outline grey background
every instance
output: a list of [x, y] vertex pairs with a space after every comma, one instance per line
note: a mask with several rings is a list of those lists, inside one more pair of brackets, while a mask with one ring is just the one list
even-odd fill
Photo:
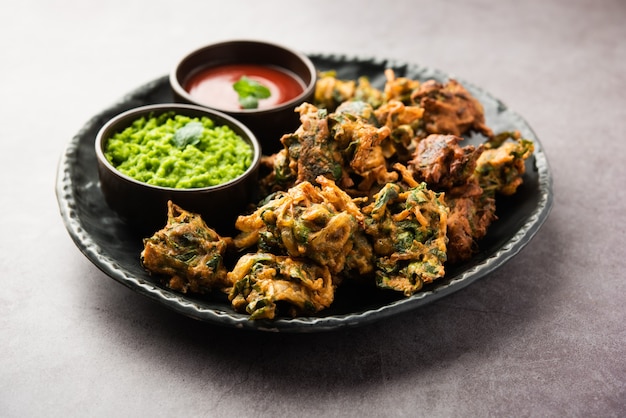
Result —
[[[618, 0], [389, 1], [372, 3], [360, 1], [118, 1], [96, 2], [23, 0], [0, 5], [0, 187], [4, 213], [0, 220], [0, 415], [6, 417], [41, 416], [499, 416], [624, 416], [626, 409], [625, 205], [626, 107], [626, 2]], [[56, 165], [66, 143], [90, 117], [138, 86], [167, 73], [180, 55], [205, 43], [233, 38], [255, 38], [283, 43], [300, 51], [383, 57], [433, 66], [484, 88], [526, 118], [541, 139], [554, 175], [555, 202], [551, 215], [539, 233], [521, 253], [496, 272], [461, 291], [424, 308], [367, 327], [314, 335], [259, 335], [218, 328], [182, 317], [132, 292], [105, 276], [77, 250], [62, 224], [54, 193]]]

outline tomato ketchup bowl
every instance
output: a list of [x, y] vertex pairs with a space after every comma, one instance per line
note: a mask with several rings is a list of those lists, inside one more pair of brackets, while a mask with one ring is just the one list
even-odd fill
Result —
[[173, 103], [148, 105], [132, 109], [115, 116], [102, 126], [96, 135], [95, 147], [100, 185], [106, 204], [129, 226], [129, 230], [146, 236], [164, 227], [167, 220], [168, 200], [185, 210], [201, 214], [206, 224], [226, 236], [233, 231], [235, 218], [247, 209], [248, 205], [256, 202], [258, 190], [258, 173], [261, 156], [261, 147], [253, 133], [242, 123], [223, 113], [200, 106]]
[[225, 113], [235, 118], [250, 128], [260, 142], [264, 154], [271, 154], [281, 149], [280, 137], [285, 134], [294, 132], [299, 125], [299, 116], [294, 110], [300, 103], [313, 101], [317, 76], [314, 64], [306, 55], [277, 44], [252, 40], [231, 40], [201, 47], [185, 55], [177, 63], [170, 73], [169, 79], [175, 101], [211, 108]]

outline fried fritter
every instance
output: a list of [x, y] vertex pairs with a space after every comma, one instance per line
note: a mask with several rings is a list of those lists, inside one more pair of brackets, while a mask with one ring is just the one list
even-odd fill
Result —
[[321, 175], [327, 176], [335, 181], [340, 181], [344, 175], [343, 168], [343, 157], [337, 145], [333, 140], [329, 132], [327, 113], [326, 109], [321, 109], [309, 103], [304, 103], [294, 109], [300, 113], [301, 126], [293, 133], [284, 135], [281, 139], [284, 148], [274, 155], [265, 159], [265, 164], [270, 164], [270, 174], [261, 180], [261, 188], [269, 193], [281, 190], [285, 190], [301, 182], [314, 182], [317, 177]]
[[213, 289], [222, 289], [232, 285], [227, 279], [227, 271], [223, 263], [223, 259], [227, 246], [227, 241], [218, 235], [213, 229], [209, 228], [198, 214], [188, 212], [169, 201], [168, 206], [168, 218], [166, 226], [151, 237], [144, 239], [144, 248], [141, 254], [141, 263], [148, 271], [161, 277], [169, 288], [182, 292], [204, 293]]
[[388, 145], [385, 152], [386, 158], [394, 157], [401, 162], [406, 162], [415, 150], [418, 143], [423, 134], [423, 122], [422, 118], [424, 111], [420, 106], [406, 105], [398, 100], [390, 100], [375, 110], [375, 116], [379, 125], [387, 127], [390, 131]]
[[412, 96], [414, 92], [420, 88], [420, 82], [406, 77], [397, 77], [392, 69], [386, 69], [385, 72], [386, 82], [384, 88], [384, 102], [394, 101], [399, 101], [407, 105], [411, 105], [413, 103]]
[[302, 182], [284, 192], [278, 192], [271, 196], [251, 214], [240, 216], [235, 225], [240, 232], [234, 239], [234, 245], [241, 250], [257, 246], [260, 251], [300, 258], [305, 258], [327, 268], [339, 280], [338, 274], [345, 270], [357, 269], [362, 275], [372, 270], [372, 252], [358, 237], [361, 233], [359, 224], [363, 222], [364, 217], [352, 199], [331, 180], [319, 175], [317, 181], [322, 187], [316, 187], [308, 182]]
[[413, 91], [412, 101], [424, 109], [424, 126], [427, 133], [432, 134], [443, 134], [460, 136], [471, 131], [479, 132], [489, 138], [493, 136], [492, 130], [486, 126], [483, 105], [474, 97], [459, 83], [451, 78], [447, 83], [443, 84], [433, 80], [429, 80], [423, 83], [418, 90]]
[[334, 299], [335, 288], [328, 268], [303, 259], [297, 259], [287, 256], [280, 256], [268, 253], [252, 253], [244, 255], [240, 258], [232, 271], [228, 273], [228, 279], [234, 284], [229, 296], [234, 309], [240, 312], [247, 312], [252, 320], [265, 318], [272, 319], [277, 315], [278, 305], [282, 304], [286, 309], [286, 313], [292, 316], [303, 315], [310, 315], [329, 307]]
[[448, 263], [453, 264], [469, 259], [476, 251], [478, 247], [477, 242], [485, 236], [488, 227], [496, 219], [495, 212], [495, 200], [489, 196], [485, 195], [477, 179], [476, 172], [477, 162], [485, 148], [483, 144], [477, 146], [469, 145], [463, 147], [459, 145], [463, 138], [451, 135], [444, 135], [432, 134], [420, 142], [412, 160], [408, 163], [408, 170], [416, 181], [424, 181], [433, 189], [440, 192], [445, 192], [445, 201], [451, 210], [447, 220], [448, 254]]
[[369, 104], [359, 101], [350, 101], [344, 103], [338, 107], [336, 111], [328, 115], [328, 120], [330, 135], [335, 142], [337, 147], [342, 153], [342, 159], [346, 156], [350, 157], [355, 146], [353, 139], [355, 135], [355, 131], [365, 125], [371, 125], [373, 129], [377, 127], [371, 122], [375, 120], [373, 109]]
[[317, 107], [326, 109], [331, 112], [335, 110], [340, 104], [353, 98], [356, 91], [356, 80], [341, 80], [336, 77], [336, 72], [331, 71], [318, 74], [314, 96], [314, 101]]
[[369, 79], [363, 76], [358, 78], [358, 82], [356, 90], [354, 95], [353, 101], [359, 101], [364, 102], [370, 105], [374, 108], [378, 108], [384, 101], [383, 92], [376, 88], [371, 85]]
[[[385, 126], [379, 128], [371, 122], [375, 119], [372, 107], [366, 103], [354, 101], [341, 105], [334, 114], [329, 115], [332, 136], [342, 150], [343, 160], [347, 162], [344, 172], [348, 174], [352, 180], [347, 184], [353, 184], [353, 181], [358, 181], [357, 188], [362, 194], [367, 192], [376, 184], [383, 184], [397, 180], [397, 173], [388, 170], [382, 144], [389, 136], [390, 130]], [[347, 186], [346, 181], [342, 185]]]
[[289, 151], [290, 160], [289, 161], [290, 167], [296, 174], [296, 184], [306, 181], [313, 182], [320, 175], [328, 176], [334, 180], [340, 180], [342, 173], [342, 158], [340, 152], [330, 139], [327, 116], [327, 112], [308, 103], [304, 103], [295, 109], [300, 113], [301, 125], [293, 136], [284, 137], [284, 142]]
[[480, 184], [487, 194], [494, 195], [497, 193], [504, 195], [511, 195], [515, 193], [523, 181], [522, 177], [525, 172], [525, 160], [529, 158], [534, 151], [534, 145], [532, 141], [521, 138], [513, 142], [505, 142], [494, 148], [490, 148], [485, 150], [477, 161], [476, 173]]
[[462, 147], [458, 144], [464, 139], [453, 135], [446, 135], [432, 134], [420, 141], [412, 160], [408, 162], [408, 168], [413, 174], [417, 181], [424, 181], [433, 189], [439, 191], [445, 191], [455, 187], [464, 185], [474, 173], [478, 159], [482, 153], [484, 148], [482, 144], [476, 147], [472, 145]]
[[397, 174], [387, 169], [387, 163], [382, 143], [389, 137], [389, 130], [386, 126], [378, 127], [374, 124], [376, 120], [371, 105], [360, 101], [349, 101], [340, 106], [329, 116], [326, 111], [308, 103], [303, 104], [296, 109], [301, 113], [301, 125], [294, 133], [283, 136], [282, 141], [286, 147], [268, 161], [274, 165], [269, 176], [262, 181], [264, 188], [272, 191], [283, 190], [303, 182], [314, 182], [318, 176], [322, 175], [334, 181], [342, 188], [355, 194], [366, 195], [374, 185], [381, 185], [397, 179]]
[[406, 189], [395, 183], [389, 183], [383, 187], [381, 191], [375, 195], [375, 200], [362, 210], [367, 216], [365, 224], [365, 232], [372, 238], [374, 252], [377, 257], [376, 270], [376, 284], [382, 288], [403, 292], [407, 297], [420, 290], [425, 283], [430, 283], [444, 275], [444, 264], [446, 260], [446, 228], [448, 209], [444, 202], [443, 195], [429, 190], [425, 183]]
[[304, 181], [313, 182], [320, 175], [327, 176], [336, 181], [341, 179], [343, 175], [343, 158], [340, 151], [330, 135], [328, 125], [327, 110], [315, 106], [309, 103], [303, 103], [294, 110], [300, 113], [301, 124], [295, 132], [283, 135], [281, 139], [284, 148], [273, 156], [265, 159], [264, 161], [273, 165], [270, 169], [270, 174], [261, 180], [261, 185], [264, 190], [271, 192], [282, 190], [286, 190], [294, 185]]
[[317, 107], [326, 109], [330, 112], [335, 111], [337, 107], [343, 103], [355, 100], [365, 102], [375, 108], [379, 106], [384, 100], [382, 91], [373, 87], [367, 77], [359, 77], [357, 81], [353, 80], [341, 80], [336, 77], [336, 72], [332, 71], [319, 73], [314, 96], [314, 102]]
[[467, 260], [473, 256], [478, 249], [478, 242], [486, 235], [488, 228], [497, 218], [495, 213], [496, 207], [494, 198], [484, 193], [483, 189], [478, 184], [476, 178], [472, 177], [466, 185], [457, 187], [446, 194], [446, 203], [450, 209], [447, 225], [448, 249], [447, 247], [448, 263], [455, 264]]

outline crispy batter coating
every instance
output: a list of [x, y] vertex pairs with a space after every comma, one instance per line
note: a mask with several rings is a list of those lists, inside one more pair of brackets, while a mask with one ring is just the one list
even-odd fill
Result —
[[424, 122], [425, 130], [430, 134], [446, 134], [460, 136], [470, 131], [476, 131], [488, 137], [493, 137], [493, 132], [485, 123], [484, 110], [482, 104], [475, 98], [456, 80], [452, 79], [443, 84], [433, 80], [426, 81], [412, 95], [413, 102], [420, 105], [424, 110]]
[[470, 145], [462, 147], [458, 144], [464, 140], [460, 136], [432, 134], [420, 142], [412, 160], [408, 162], [408, 167], [413, 173], [415, 178], [419, 181], [425, 181], [432, 189], [443, 191], [466, 184], [475, 171], [478, 159], [484, 150], [482, 144], [477, 147]]
[[223, 259], [227, 246], [226, 240], [222, 238], [212, 229], [208, 227], [199, 215], [188, 212], [169, 201], [168, 206], [168, 218], [166, 226], [161, 230], [157, 231], [152, 237], [144, 239], [144, 248], [141, 254], [141, 261], [144, 267], [152, 273], [161, 276], [169, 288], [182, 292], [204, 293], [213, 289], [222, 289], [231, 286], [226, 277], [227, 271], [223, 263]]
[[495, 213], [496, 207], [494, 198], [484, 193], [483, 189], [479, 186], [476, 179], [473, 177], [465, 186], [457, 187], [446, 195], [446, 204], [451, 208], [447, 223], [448, 249], [447, 247], [448, 263], [455, 264], [467, 260], [473, 256], [478, 250], [478, 242], [486, 235], [488, 228], [497, 218]]
[[478, 180], [482, 187], [488, 194], [493, 195], [497, 193], [504, 195], [511, 195], [515, 193], [523, 181], [522, 177], [525, 172], [525, 160], [529, 158], [534, 151], [534, 145], [531, 141], [519, 138], [516, 142], [504, 142], [496, 147], [485, 150], [477, 161], [477, 166], [476, 171]]
[[392, 69], [387, 69], [385, 72], [386, 82], [384, 88], [384, 96], [385, 102], [394, 101], [392, 100], [399, 101], [405, 104], [409, 105], [413, 103], [412, 96], [415, 91], [419, 89], [421, 85], [419, 81], [404, 77], [397, 77]]
[[402, 102], [398, 100], [391, 100], [378, 107], [375, 111], [375, 116], [379, 125], [387, 127], [390, 131], [389, 138], [391, 139], [387, 143], [385, 154], [386, 158], [396, 157], [401, 162], [406, 162], [415, 150], [419, 141], [423, 136], [423, 118], [424, 109], [418, 106], [410, 105], [406, 105]]
[[445, 200], [450, 209], [450, 213], [447, 221], [448, 253], [448, 263], [453, 264], [465, 261], [475, 254], [478, 248], [478, 241], [484, 237], [490, 224], [496, 219], [495, 210], [495, 200], [489, 196], [485, 194], [478, 181], [476, 173], [477, 161], [483, 153], [485, 148], [482, 143], [476, 147], [472, 145], [460, 146], [462, 138], [451, 135], [432, 134], [420, 142], [412, 160], [409, 162], [408, 169], [417, 181], [423, 181], [436, 191], [445, 192]]
[[378, 127], [371, 122], [375, 119], [372, 107], [363, 102], [354, 101], [340, 106], [337, 111], [329, 116], [331, 123], [331, 132], [334, 140], [342, 150], [342, 155], [347, 163], [344, 172], [350, 176], [351, 182], [343, 181], [344, 186], [351, 185], [354, 181], [358, 181], [357, 189], [361, 192], [368, 192], [373, 185], [388, 183], [397, 179], [397, 173], [388, 170], [382, 144], [389, 136], [390, 130], [387, 126]]
[[332, 71], [319, 73], [314, 96], [314, 101], [317, 106], [332, 112], [341, 104], [352, 100], [361, 101], [369, 104], [376, 109], [384, 100], [383, 92], [373, 87], [370, 83], [368, 77], [360, 77], [356, 80], [341, 80], [336, 77], [336, 72]]
[[446, 257], [446, 228], [448, 209], [441, 194], [429, 191], [425, 183], [404, 190], [401, 186], [395, 183], [389, 183], [376, 195], [374, 202], [362, 209], [367, 216], [365, 231], [371, 237], [375, 254], [378, 256], [376, 267], [376, 282], [379, 287], [399, 291], [409, 296], [420, 290], [423, 285], [443, 276]]
[[272, 319], [277, 315], [278, 305], [282, 304], [285, 308], [286, 312], [292, 316], [301, 315], [310, 315], [329, 307], [334, 299], [334, 286], [331, 275], [327, 268], [311, 261], [266, 253], [250, 253], [242, 256], [238, 261], [232, 271], [228, 273], [228, 278], [234, 285], [229, 295], [233, 307], [236, 311], [250, 313], [250, 319]]
[[293, 136], [287, 136], [283, 138], [290, 155], [290, 169], [296, 173], [296, 183], [307, 181], [312, 182], [320, 175], [327, 175], [337, 181], [342, 175], [342, 158], [334, 143], [329, 140], [329, 134], [327, 112], [305, 102], [296, 109], [301, 114], [301, 125]]
[[370, 105], [374, 108], [379, 107], [384, 101], [384, 97], [383, 92], [378, 89], [372, 86], [368, 78], [363, 76], [358, 78], [357, 88], [354, 95], [354, 100], [364, 102]]
[[328, 269], [339, 280], [338, 274], [345, 270], [358, 269], [360, 274], [364, 274], [371, 270], [371, 250], [359, 238], [359, 223], [363, 222], [364, 216], [350, 197], [331, 180], [321, 176], [316, 180], [322, 187], [316, 187], [308, 182], [302, 182], [284, 192], [278, 192], [272, 196], [252, 214], [238, 217], [235, 227], [241, 232], [234, 238], [234, 245], [241, 250], [257, 246], [261, 251], [298, 258], [306, 258]]
[[297, 108], [301, 115], [301, 126], [292, 134], [285, 135], [281, 140], [285, 147], [271, 159], [265, 160], [273, 165], [270, 175], [262, 180], [263, 188], [273, 191], [283, 190], [303, 182], [314, 182], [320, 174], [336, 182], [339, 186], [355, 195], [367, 195], [372, 188], [397, 179], [397, 173], [388, 169], [383, 144], [388, 139], [390, 131], [386, 126], [379, 127], [375, 125], [376, 119], [370, 104], [359, 101], [351, 101], [339, 106], [335, 112], [329, 115], [326, 111], [308, 103], [303, 104]]
[[314, 95], [314, 100], [317, 106], [332, 112], [342, 103], [351, 99], [355, 96], [356, 88], [356, 80], [342, 80], [337, 78], [335, 71], [330, 71], [328, 72], [320, 73], [319, 72]]
[[343, 164], [343, 157], [339, 148], [339, 144], [332, 140], [329, 130], [328, 112], [309, 103], [304, 103], [295, 109], [300, 115], [301, 126], [293, 133], [284, 135], [280, 140], [285, 147], [271, 158], [265, 161], [273, 164], [268, 176], [261, 180], [262, 188], [270, 192], [287, 189], [301, 182], [314, 182], [319, 175], [327, 176], [335, 181], [340, 181], [344, 177]]

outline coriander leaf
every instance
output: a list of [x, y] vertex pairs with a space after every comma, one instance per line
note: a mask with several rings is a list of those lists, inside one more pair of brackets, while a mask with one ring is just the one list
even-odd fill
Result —
[[244, 109], [254, 109], [258, 107], [258, 99], [255, 97], [251, 96], [247, 96], [245, 97], [240, 97], [238, 101], [239, 101], [240, 106]]
[[193, 121], [188, 123], [184, 126], [176, 130], [173, 137], [173, 141], [176, 147], [183, 149], [188, 145], [197, 145], [200, 141], [204, 128], [201, 122]]
[[250, 109], [258, 107], [258, 99], [263, 99], [271, 96], [271, 92], [267, 87], [257, 81], [244, 76], [242, 76], [238, 81], [233, 84], [233, 89], [238, 93], [240, 105], [246, 109]]

